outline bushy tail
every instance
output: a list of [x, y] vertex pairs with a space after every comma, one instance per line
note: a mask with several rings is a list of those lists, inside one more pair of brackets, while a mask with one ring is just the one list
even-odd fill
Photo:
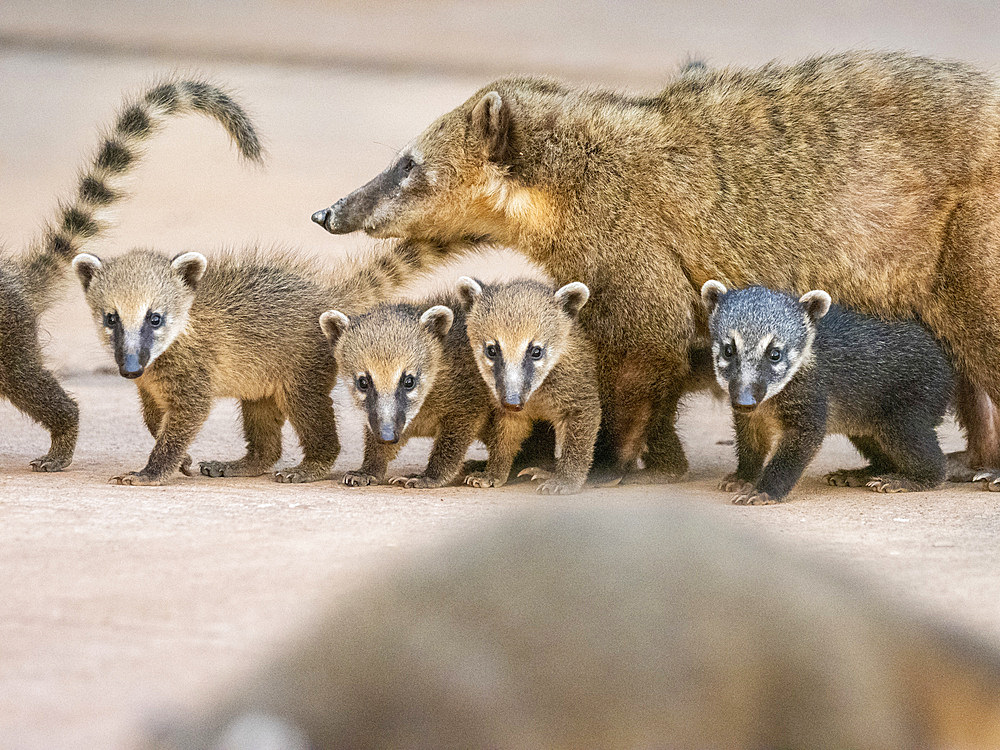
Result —
[[258, 135], [245, 110], [224, 91], [209, 83], [195, 80], [170, 80], [155, 86], [137, 98], [125, 101], [113, 125], [104, 134], [96, 154], [79, 179], [76, 197], [61, 204], [55, 221], [48, 226], [41, 237], [18, 261], [24, 286], [36, 313], [48, 306], [59, 279], [74, 256], [109, 227], [108, 217], [101, 213], [126, 197], [123, 178], [135, 167], [143, 153], [145, 144], [171, 117], [192, 112], [212, 117], [223, 126], [244, 158], [260, 163], [263, 151]]
[[446, 242], [404, 239], [383, 243], [374, 250], [372, 255], [357, 260], [352, 264], [338, 268], [330, 282], [332, 297], [335, 306], [341, 309], [363, 310], [385, 300], [387, 296], [423, 273], [433, 270], [440, 264], [453, 260], [466, 253], [484, 248], [472, 242]]

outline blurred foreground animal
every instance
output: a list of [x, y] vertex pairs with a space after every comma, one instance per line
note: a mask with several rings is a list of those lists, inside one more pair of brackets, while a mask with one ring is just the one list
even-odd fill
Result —
[[777, 546], [712, 514], [676, 506], [667, 504], [550, 510], [508, 519], [377, 572], [279, 656], [233, 689], [212, 708], [184, 722], [164, 725], [146, 747], [194, 750], [489, 747], [494, 748], [668, 748], [676, 750], [788, 748], [892, 750], [1000, 748], [1000, 653], [976, 638], [899, 605], [822, 560]]
[[51, 445], [47, 454], [30, 462], [34, 471], [59, 471], [71, 463], [78, 433], [78, 406], [43, 363], [38, 337], [38, 317], [51, 303], [76, 253], [99, 237], [108, 226], [107, 210], [127, 196], [123, 181], [142, 158], [145, 142], [163, 127], [170, 117], [195, 112], [215, 119], [224, 127], [243, 157], [254, 162], [261, 159], [261, 144], [245, 112], [225, 91], [204, 82], [193, 80], [166, 81], [147, 90], [142, 96], [125, 101], [114, 123], [103, 136], [99, 149], [80, 177], [75, 196], [59, 208], [56, 220], [47, 227], [41, 236], [23, 256], [0, 260], [0, 395], [51, 432]]

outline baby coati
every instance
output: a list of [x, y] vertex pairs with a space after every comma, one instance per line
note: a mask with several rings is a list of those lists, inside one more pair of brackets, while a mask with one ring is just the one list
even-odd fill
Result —
[[529, 468], [520, 472], [543, 480], [539, 490], [551, 494], [570, 494], [581, 490], [591, 465], [601, 417], [594, 350], [578, 322], [579, 312], [589, 299], [589, 287], [574, 281], [553, 292], [551, 288], [536, 281], [522, 280], [486, 286], [468, 277], [460, 278], [458, 288], [468, 309], [466, 325], [468, 338], [476, 364], [493, 397], [494, 414], [488, 446], [489, 454], [485, 471], [469, 473], [465, 483], [478, 487], [495, 487], [504, 484], [521, 445], [529, 436], [535, 423], [545, 421], [553, 425], [559, 453], [553, 472]]
[[[738, 464], [736, 472], [722, 481], [721, 490], [735, 491], [734, 504], [765, 504], [783, 501], [819, 448], [827, 431], [845, 434], [869, 463], [864, 469], [838, 471], [826, 476], [831, 485], [866, 486], [881, 492], [929, 490], [944, 481], [945, 460], [934, 431], [948, 408], [953, 386], [952, 370], [939, 344], [915, 321], [886, 321], [832, 305], [828, 293], [815, 289], [798, 298], [758, 286], [729, 292], [719, 281], [709, 280], [700, 290], [709, 314], [709, 326], [716, 373], [720, 385], [728, 391], [733, 408]], [[765, 467], [775, 441], [774, 453]]]
[[551, 478], [535, 468], [529, 473], [543, 479], [538, 490], [546, 495], [579, 492], [589, 468], [600, 415], [590, 350], [574, 322], [589, 293], [584, 285], [573, 283], [556, 290], [538, 282], [518, 281], [484, 286], [464, 276], [458, 283], [462, 300], [440, 299], [417, 305], [383, 305], [353, 319], [334, 309], [322, 315], [321, 324], [335, 348], [339, 369], [353, 378], [353, 393], [368, 416], [364, 463], [359, 471], [348, 472], [343, 481], [353, 486], [383, 482], [388, 464], [409, 437], [435, 437], [428, 465], [422, 474], [389, 480], [410, 487], [437, 487], [453, 481], [462, 470], [464, 455], [477, 437], [486, 444], [489, 455], [485, 472], [470, 473], [465, 482], [478, 487], [500, 487], [507, 481], [516, 454], [538, 418], [554, 423], [562, 450]]
[[48, 307], [74, 256], [107, 229], [107, 209], [127, 196], [123, 181], [141, 159], [145, 142], [172, 116], [196, 112], [213, 118], [222, 124], [243, 156], [257, 162], [261, 157], [261, 144], [245, 112], [223, 91], [199, 80], [166, 81], [147, 90], [141, 97], [125, 101], [113, 125], [103, 134], [99, 149], [79, 179], [75, 197], [61, 205], [55, 222], [49, 225], [27, 253], [12, 259], [0, 259], [0, 395], [51, 432], [50, 451], [29, 464], [34, 471], [59, 471], [71, 463], [78, 433], [78, 407], [43, 363], [37, 334], [38, 316]]
[[567, 507], [513, 516], [374, 574], [291, 643], [187, 722], [162, 723], [158, 738], [143, 746], [160, 750], [404, 748], [668, 748], [672, 750], [846, 749], [994, 750], [1000, 746], [1000, 654], [982, 639], [909, 609], [823, 559], [781, 546], [702, 509], [685, 508], [669, 497], [653, 506], [624, 501], [609, 507]]
[[294, 425], [305, 455], [300, 465], [275, 473], [280, 482], [306, 482], [326, 478], [340, 450], [330, 392], [336, 380], [335, 365], [326, 340], [315, 321], [334, 304], [353, 312], [373, 305], [389, 290], [418, 273], [428, 251], [402, 241], [367, 259], [326, 272], [286, 253], [252, 251], [224, 254], [209, 261], [198, 252], [186, 252], [172, 259], [150, 250], [134, 250], [107, 260], [80, 253], [73, 262], [103, 340], [112, 349], [121, 375], [137, 381], [145, 424], [157, 440], [144, 469], [111, 478], [114, 483], [158, 485], [180, 467], [187, 473], [187, 449], [209, 414], [214, 398], [227, 397], [240, 399], [247, 454], [236, 461], [211, 461], [200, 464], [201, 473], [210, 476], [260, 476], [281, 459], [281, 429], [286, 418]]

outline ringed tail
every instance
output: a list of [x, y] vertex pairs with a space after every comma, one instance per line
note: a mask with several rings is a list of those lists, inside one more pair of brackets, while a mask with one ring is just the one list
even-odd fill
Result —
[[147, 90], [140, 96], [125, 100], [113, 124], [105, 130], [96, 153], [79, 177], [76, 194], [71, 200], [61, 202], [55, 220], [49, 224], [25, 255], [17, 259], [23, 284], [36, 314], [45, 309], [50, 301], [57, 282], [75, 255], [110, 226], [109, 208], [127, 197], [124, 180], [143, 157], [145, 144], [172, 117], [189, 113], [197, 113], [213, 118], [226, 130], [242, 157], [257, 164], [263, 161], [263, 150], [260, 139], [246, 111], [224, 90], [203, 80], [166, 80]]

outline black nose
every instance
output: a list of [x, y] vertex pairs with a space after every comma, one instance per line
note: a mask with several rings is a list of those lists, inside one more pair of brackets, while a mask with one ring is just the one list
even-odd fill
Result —
[[505, 409], [512, 411], [521, 411], [523, 408], [523, 401], [520, 394], [509, 394], [504, 396], [503, 402], [502, 404]]
[[390, 426], [382, 426], [380, 429], [380, 442], [392, 444], [396, 443], [398, 439], [395, 429]]
[[131, 379], [140, 377], [144, 373], [144, 368], [140, 363], [138, 355], [130, 354], [125, 356], [123, 363], [119, 367], [120, 373], [123, 377]]
[[328, 208], [315, 212], [312, 216], [312, 221], [323, 227], [329, 231], [329, 224], [328, 224], [332, 211]]
[[752, 411], [758, 405], [758, 401], [749, 390], [744, 390], [732, 399], [732, 406], [738, 410], [745, 411]]

